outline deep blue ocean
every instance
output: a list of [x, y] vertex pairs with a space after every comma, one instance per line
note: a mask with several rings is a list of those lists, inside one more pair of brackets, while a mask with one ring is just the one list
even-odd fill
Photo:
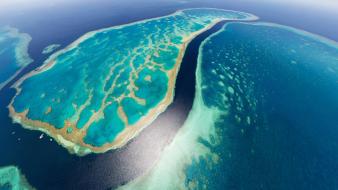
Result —
[[[303, 8], [270, 4], [265, 4], [254, 2], [244, 2], [232, 3], [225, 1], [165, 1], [161, 2], [141, 1], [122, 1], [118, 2], [105, 0], [99, 3], [82, 1], [67, 4], [28, 9], [27, 11], [8, 10], [0, 13], [0, 26], [9, 25], [31, 35], [32, 39], [29, 49], [29, 53], [34, 62], [30, 65], [11, 83], [0, 92], [0, 166], [15, 165], [19, 167], [25, 175], [31, 185], [39, 189], [107, 189], [127, 182], [149, 170], [155, 163], [164, 147], [169, 143], [185, 120], [192, 105], [195, 87], [195, 72], [198, 49], [202, 40], [222, 26], [217, 26], [193, 40], [187, 49], [177, 81], [176, 93], [174, 103], [150, 126], [124, 148], [102, 154], [79, 157], [71, 155], [63, 148], [46, 136], [39, 140], [41, 132], [25, 130], [19, 124], [13, 124], [8, 115], [7, 107], [16, 90], [8, 88], [19, 77], [41, 65], [48, 56], [41, 53], [45, 46], [55, 43], [60, 44], [64, 47], [88, 31], [169, 14], [179, 9], [194, 7], [211, 7], [229, 9], [248, 12], [259, 16], [261, 20], [296, 27], [338, 41], [338, 27], [334, 27], [338, 22], [338, 15], [315, 8]], [[293, 153], [284, 158], [280, 158], [281, 163], [295, 159], [295, 170], [283, 171], [283, 165], [278, 165], [269, 177], [282, 175], [286, 179], [280, 183], [297, 183], [303, 179], [294, 179], [292, 175], [296, 173], [299, 164], [317, 170], [308, 172], [317, 174], [309, 177], [315, 181], [328, 176], [332, 170], [330, 163], [336, 162], [336, 154], [332, 157], [325, 158], [326, 151], [316, 152], [316, 157], [312, 157], [313, 153], [309, 147], [324, 146], [329, 143], [338, 149], [338, 128], [328, 126], [336, 126], [338, 121], [333, 118], [338, 114], [335, 104], [331, 104], [329, 100], [317, 98], [313, 103], [307, 114], [292, 117], [289, 119], [307, 122], [301, 125], [311, 125], [322, 126], [305, 132], [302, 128], [287, 129], [276, 126], [275, 130], [260, 134], [265, 145], [272, 149], [289, 149]], [[257, 178], [249, 183], [267, 180], [266, 171], [259, 171], [261, 163], [256, 163]], [[287, 124], [287, 120], [280, 118], [278, 114], [272, 110], [270, 117], [282, 126], [292, 126]], [[316, 139], [313, 144], [309, 145], [306, 140], [298, 138], [300, 133], [311, 139]], [[325, 93], [331, 93], [328, 88], [311, 95], [318, 98]], [[280, 103], [276, 105], [281, 108], [287, 103], [292, 103], [285, 99], [281, 99]], [[240, 178], [233, 179], [240, 183], [248, 183], [244, 175]], [[326, 110], [321, 112], [310, 113], [314, 108]], [[277, 96], [270, 96], [269, 101], [277, 101]], [[278, 147], [269, 147], [269, 142], [274, 142]], [[305, 91], [298, 96], [306, 96], [309, 92]], [[233, 186], [232, 189], [240, 189], [244, 186]], [[237, 146], [245, 146], [247, 142], [243, 139], [243, 143]], [[290, 146], [292, 142], [296, 142], [298, 147]], [[239, 175], [233, 166], [234, 176]], [[278, 87], [271, 83], [272, 89]], [[305, 101], [300, 98], [296, 101]], [[324, 115], [315, 115], [322, 112]], [[334, 114], [328, 117], [327, 113]], [[303, 163], [299, 158], [305, 159]], [[263, 146], [257, 142], [257, 146]], [[319, 162], [325, 162], [322, 166]]]

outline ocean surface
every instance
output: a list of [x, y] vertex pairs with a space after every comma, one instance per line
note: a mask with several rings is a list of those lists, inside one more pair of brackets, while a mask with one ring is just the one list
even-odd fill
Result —
[[[190, 170], [196, 170], [192, 176], [197, 176], [197, 181], [206, 175], [209, 180], [211, 189], [277, 189], [338, 189], [338, 148], [338, 127], [338, 100], [336, 96], [338, 92], [338, 44], [295, 29], [268, 23], [231, 23], [226, 25], [223, 32], [214, 35], [206, 41], [201, 50], [201, 76], [202, 96], [206, 107], [215, 107], [223, 111], [215, 123], [215, 128], [219, 130], [220, 142], [211, 148], [222, 160], [210, 171], [203, 161], [192, 164]], [[216, 171], [223, 171], [225, 175], [218, 175]]]
[[[150, 126], [131, 142], [123, 148], [102, 154], [79, 157], [70, 154], [63, 148], [46, 136], [40, 140], [40, 132], [27, 130], [12, 122], [8, 115], [7, 106], [14, 95], [15, 91], [9, 88], [10, 84], [0, 91], [0, 166], [15, 165], [19, 167], [31, 185], [39, 189], [106, 189], [124, 184], [150, 170], [158, 159], [165, 146], [169, 144], [178, 130], [183, 124], [192, 106], [195, 89], [195, 72], [198, 49], [201, 41], [222, 26], [218, 26], [198, 37], [189, 45], [178, 76], [174, 103]], [[135, 21], [169, 14], [178, 9], [193, 7], [210, 7], [223, 8], [249, 12], [260, 17], [262, 21], [267, 21], [292, 26], [330, 38], [338, 41], [337, 29], [331, 27], [337, 22], [338, 18], [329, 13], [325, 14], [315, 9], [304, 9], [301, 14], [298, 8], [292, 7], [283, 7], [271, 4], [263, 7], [258, 3], [232, 3], [213, 1], [208, 3], [202, 2], [166, 2], [160, 3], [145, 1], [135, 6], [130, 2], [118, 3], [103, 1], [101, 5], [93, 4], [87, 5], [83, 2], [66, 6], [56, 6], [40, 8], [36, 10], [8, 14], [0, 13], [0, 25], [9, 25], [31, 35], [32, 41], [29, 47], [29, 53], [34, 61], [17, 78], [39, 66], [49, 56], [40, 54], [45, 46], [56, 43], [64, 47], [88, 31]], [[307, 104], [311, 109], [301, 108], [309, 111], [305, 114], [290, 114], [290, 120], [304, 121], [301, 125], [288, 125], [288, 121], [272, 110], [269, 117], [277, 127], [261, 134], [263, 140], [255, 144], [258, 148], [266, 147], [276, 152], [269, 152], [277, 158], [268, 161], [280, 161], [266, 165], [275, 170], [268, 178], [264, 169], [264, 160], [252, 158], [252, 163], [256, 163], [253, 169], [260, 175], [247, 184], [248, 174], [238, 168], [245, 168], [246, 161], [245, 157], [238, 159], [233, 168], [228, 168], [228, 172], [234, 172], [234, 185], [229, 187], [240, 189], [246, 185], [262, 182], [261, 188], [268, 187], [264, 182], [270, 178], [287, 180], [274, 182], [307, 187], [298, 183], [304, 179], [297, 171], [297, 165], [302, 164], [316, 171], [309, 171], [310, 180], [321, 182], [322, 187], [328, 184], [334, 185], [335, 173], [333, 164], [337, 155], [333, 148], [337, 146], [337, 130], [333, 126], [337, 126], [337, 122], [334, 118], [337, 113], [334, 90], [328, 85], [315, 93], [308, 88], [304, 89], [304, 94], [299, 94], [299, 98], [289, 102], [282, 96], [272, 96], [267, 101], [275, 103], [270, 109], [279, 108], [289, 104], [296, 105], [307, 99], [314, 98], [311, 104]], [[237, 140], [242, 150], [252, 152], [251, 147], [247, 146], [246, 142], [253, 138], [244, 138], [238, 130], [232, 138], [240, 137], [244, 141]], [[278, 83], [271, 85], [272, 90], [279, 90], [287, 87], [291, 82], [285, 83]], [[277, 152], [281, 150], [291, 150], [288, 156], [281, 155]], [[309, 147], [323, 147], [322, 151], [317, 152]], [[314, 126], [312, 130], [304, 130], [301, 126]], [[320, 93], [333, 94], [328, 98], [319, 98], [324, 96]], [[282, 163], [291, 163], [295, 165], [284, 167]], [[296, 178], [287, 177], [293, 174], [300, 177]], [[282, 126], [291, 126], [288, 130]], [[298, 113], [296, 107], [293, 113]], [[216, 171], [223, 172], [223, 168]]]

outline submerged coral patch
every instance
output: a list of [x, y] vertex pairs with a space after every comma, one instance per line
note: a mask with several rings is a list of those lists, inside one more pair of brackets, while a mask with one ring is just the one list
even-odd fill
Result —
[[14, 166], [7, 166], [5, 167], [0, 167], [0, 189], [7, 190], [33, 190], [34, 188], [29, 185], [25, 177], [23, 176], [18, 168]]
[[61, 47], [61, 45], [59, 44], [52, 44], [47, 46], [42, 50], [42, 54], [49, 54], [53, 52], [57, 49]]
[[10, 27], [0, 27], [0, 90], [13, 79], [17, 76], [22, 69], [33, 61], [28, 54], [28, 46], [31, 40], [31, 38], [28, 34], [19, 32], [18, 29]]

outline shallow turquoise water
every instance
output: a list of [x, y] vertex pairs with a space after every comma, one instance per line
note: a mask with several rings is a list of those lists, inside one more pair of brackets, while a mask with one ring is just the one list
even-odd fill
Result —
[[0, 170], [0, 190], [33, 190], [33, 189], [27, 182], [24, 176], [18, 168], [14, 166], [9, 166], [5, 167], [1, 167]]

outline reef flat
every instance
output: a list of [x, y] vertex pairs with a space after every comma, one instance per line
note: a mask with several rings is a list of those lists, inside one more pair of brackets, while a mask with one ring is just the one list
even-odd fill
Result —
[[0, 27], [0, 90], [18, 74], [22, 69], [33, 61], [29, 56], [27, 50], [28, 52], [28, 46], [31, 40], [31, 38], [28, 34], [24, 33], [20, 33], [16, 28], [8, 27]]
[[108, 150], [121, 147], [138, 134], [141, 130], [152, 122], [173, 100], [176, 76], [187, 45], [195, 36], [210, 28], [217, 23], [224, 20], [253, 20], [257, 18], [250, 14], [239, 12], [214, 9], [188, 9], [166, 16], [100, 30], [87, 33], [64, 49], [55, 53], [39, 68], [27, 74], [14, 85], [17, 91], [16, 95], [9, 106], [10, 114], [14, 121], [29, 129], [42, 131], [53, 137], [60, 144], [73, 153], [83, 155], [92, 152], [104, 152]]
[[196, 77], [196, 94], [193, 107], [185, 124], [178, 132], [173, 141], [164, 151], [156, 166], [148, 173], [118, 188], [122, 190], [131, 189], [216, 189], [337, 189], [336, 179], [338, 175], [336, 159], [338, 155], [336, 135], [338, 134], [337, 125], [337, 116], [331, 112], [338, 109], [338, 74], [338, 43], [297, 29], [270, 23], [239, 23], [233, 22], [225, 25], [223, 29], [206, 39], [200, 47]]
[[33, 190], [34, 188], [29, 185], [25, 177], [23, 176], [18, 168], [14, 166], [7, 166], [5, 167], [0, 167], [0, 189], [3, 190]]
[[59, 44], [52, 44], [47, 46], [42, 50], [42, 54], [49, 54], [53, 52], [57, 49], [61, 47], [61, 45]]

